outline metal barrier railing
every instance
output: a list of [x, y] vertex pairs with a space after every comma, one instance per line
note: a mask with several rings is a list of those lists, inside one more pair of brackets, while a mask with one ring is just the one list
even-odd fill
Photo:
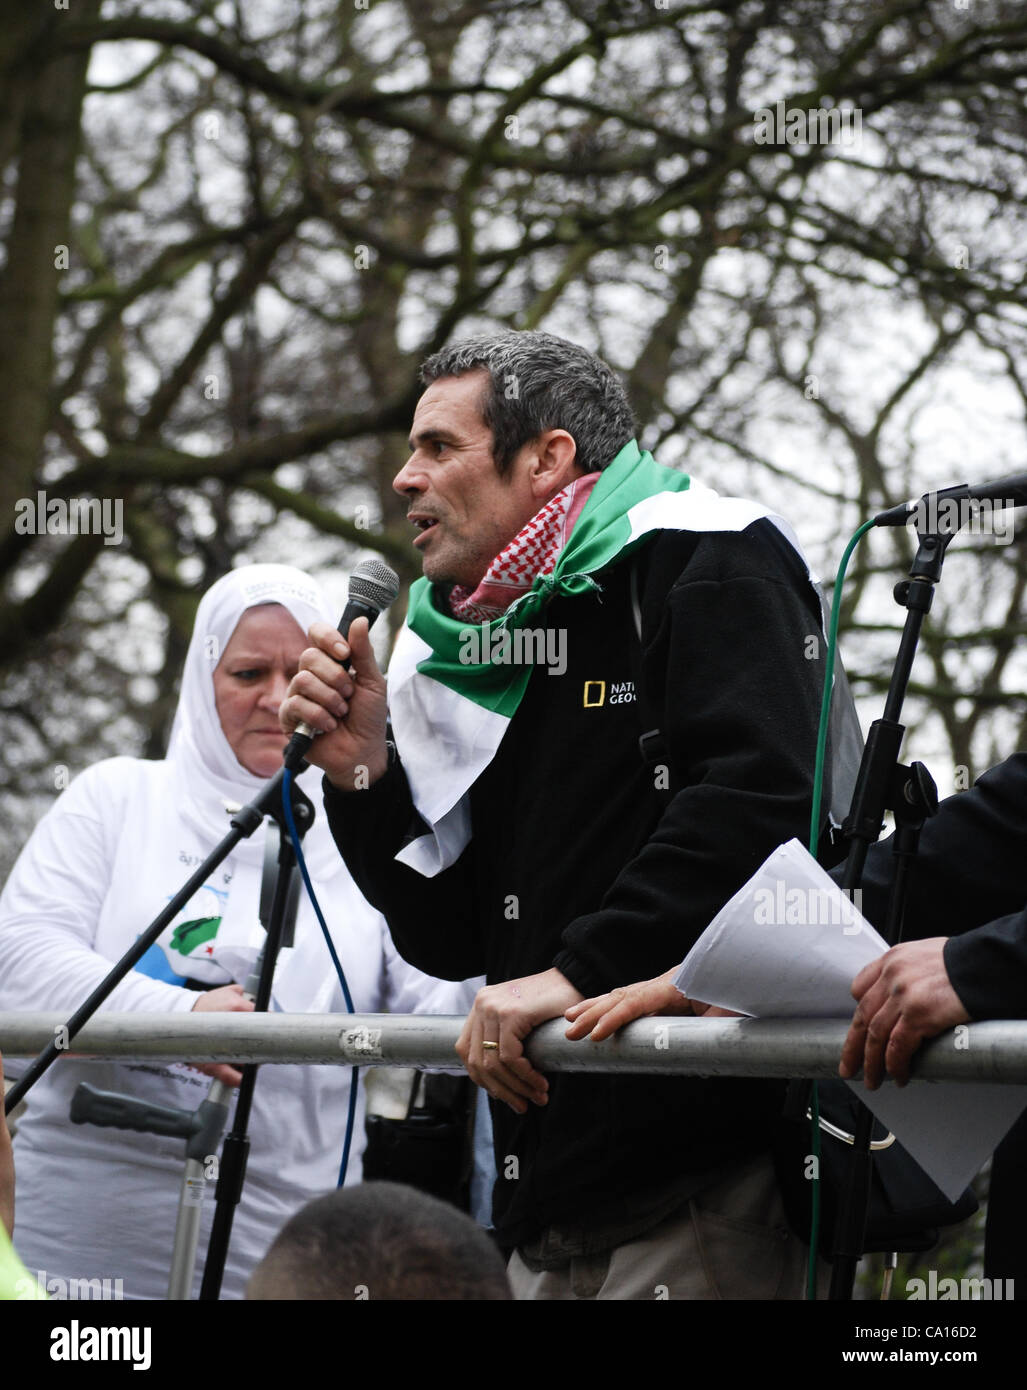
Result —
[[[98, 1015], [72, 1041], [68, 1055], [143, 1060], [211, 1062], [302, 1063], [443, 1068], [459, 1066], [453, 1051], [464, 1019], [441, 1015], [164, 1014], [111, 1012]], [[528, 1055], [545, 1072], [591, 1072], [668, 1073], [728, 1077], [835, 1077], [847, 1023], [840, 1020], [647, 1018], [636, 1021], [603, 1043], [567, 1041], [563, 1020], [552, 1020], [534, 1031], [527, 1043]], [[923, 1045], [915, 1056], [914, 1075], [921, 1081], [1027, 1082], [1027, 1020], [965, 1024]], [[9, 1058], [34, 1055], [59, 1034], [64, 1020], [59, 1013], [0, 1013], [0, 1053]]]

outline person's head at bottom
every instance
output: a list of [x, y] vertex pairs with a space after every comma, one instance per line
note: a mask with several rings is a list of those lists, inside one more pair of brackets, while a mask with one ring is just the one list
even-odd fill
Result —
[[467, 1215], [447, 1203], [403, 1184], [373, 1182], [338, 1190], [309, 1202], [287, 1222], [250, 1278], [246, 1296], [248, 1300], [511, 1300], [503, 1258], [489, 1236]]

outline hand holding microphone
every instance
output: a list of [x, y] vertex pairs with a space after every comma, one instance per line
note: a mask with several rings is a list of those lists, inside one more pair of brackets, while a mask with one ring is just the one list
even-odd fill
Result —
[[387, 770], [386, 727], [387, 711], [385, 679], [378, 666], [369, 637], [369, 626], [398, 593], [399, 580], [382, 562], [370, 561], [356, 568], [351, 578], [349, 598], [337, 630], [320, 623], [313, 624], [308, 635], [313, 645], [302, 654], [298, 674], [293, 678], [279, 712], [282, 730], [293, 735], [285, 755], [286, 767], [295, 767], [303, 757], [324, 770], [333, 784], [343, 790], [359, 790], [372, 784]]

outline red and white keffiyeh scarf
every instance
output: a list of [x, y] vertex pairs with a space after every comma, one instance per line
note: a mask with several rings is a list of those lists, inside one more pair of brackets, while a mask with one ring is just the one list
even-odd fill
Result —
[[557, 559], [600, 476], [599, 472], [592, 472], [575, 480], [547, 502], [493, 560], [479, 584], [472, 590], [465, 586], [454, 586], [449, 597], [451, 613], [458, 619], [479, 623], [490, 622], [502, 616], [513, 602], [530, 590], [536, 578], [552, 571]]

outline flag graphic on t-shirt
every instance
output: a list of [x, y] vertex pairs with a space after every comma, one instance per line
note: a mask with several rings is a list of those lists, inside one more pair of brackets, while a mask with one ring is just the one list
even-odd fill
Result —
[[191, 917], [166, 930], [158, 942], [145, 953], [135, 967], [141, 974], [180, 986], [188, 977], [209, 985], [226, 983], [225, 971], [215, 961], [216, 939], [228, 902], [228, 893], [208, 883], [203, 886], [189, 905], [194, 912], [206, 906], [218, 909], [212, 913]]
[[221, 916], [210, 916], [196, 919], [180, 924], [174, 929], [170, 942], [171, 948], [184, 956], [190, 956], [204, 947], [202, 954], [209, 956], [213, 954], [213, 947], [209, 944], [216, 935], [221, 921]]

